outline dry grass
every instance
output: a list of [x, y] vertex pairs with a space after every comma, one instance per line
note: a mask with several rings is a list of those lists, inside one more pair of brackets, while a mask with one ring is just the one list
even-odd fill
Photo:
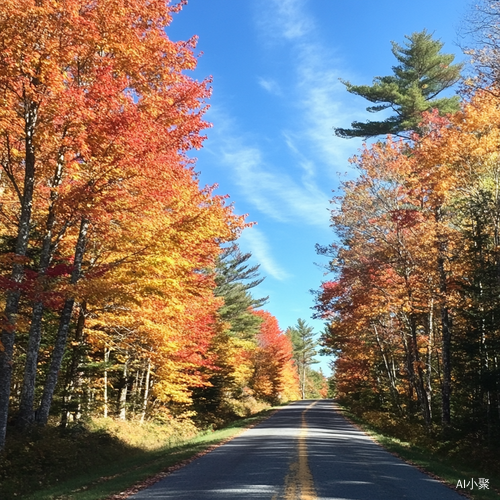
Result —
[[191, 439], [199, 432], [191, 422], [173, 420], [166, 424], [146, 423], [142, 425], [138, 422], [98, 418], [63, 430], [55, 426], [48, 426], [44, 428], [35, 427], [28, 433], [22, 433], [15, 429], [10, 430], [6, 448], [0, 457], [0, 499], [24, 497], [32, 491], [60, 483], [69, 477], [90, 473], [94, 470], [124, 459], [132, 459], [153, 451], [170, 448]]
[[146, 422], [142, 424], [138, 421], [125, 421], [106, 418], [93, 418], [88, 424], [89, 431], [93, 433], [104, 433], [119, 441], [125, 445], [132, 448], [137, 448], [146, 451], [152, 451], [157, 450], [166, 446], [174, 446], [191, 438], [199, 433], [199, 429], [189, 419], [179, 420], [172, 419], [166, 423], [161, 424], [150, 422]]
[[[110, 418], [95, 418], [63, 430], [55, 425], [33, 428], [28, 434], [9, 428], [7, 447], [0, 456], [0, 499], [7, 500], [22, 498], [62, 500], [74, 499], [83, 500], [102, 499], [127, 488], [137, 482], [141, 482], [196, 455], [239, 432], [246, 426], [267, 416], [269, 409], [247, 419], [241, 419], [219, 430], [200, 431], [188, 418], [181, 419], [167, 418], [162, 423], [117, 420]], [[261, 405], [241, 409], [242, 413], [247, 415], [261, 409]]]

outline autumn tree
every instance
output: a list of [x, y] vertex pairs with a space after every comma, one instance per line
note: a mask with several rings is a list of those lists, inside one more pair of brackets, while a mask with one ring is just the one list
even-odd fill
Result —
[[347, 81], [341, 80], [349, 92], [362, 97], [374, 104], [366, 109], [371, 113], [376, 113], [391, 109], [395, 114], [381, 121], [353, 122], [351, 129], [335, 128], [335, 135], [344, 138], [362, 137], [367, 138], [383, 135], [400, 135], [410, 131], [416, 131], [422, 118], [422, 112], [437, 108], [442, 115], [459, 111], [459, 96], [437, 98], [438, 95], [458, 82], [463, 64], [452, 64], [454, 55], [440, 53], [444, 43], [434, 39], [432, 35], [423, 30], [406, 37], [404, 46], [392, 41], [392, 52], [399, 64], [393, 67], [393, 75], [374, 78], [372, 86], [364, 85], [354, 85]]
[[250, 291], [264, 281], [264, 277], [259, 277], [259, 265], [249, 265], [251, 253], [242, 253], [237, 243], [233, 243], [224, 249], [218, 258], [214, 270], [216, 287], [213, 293], [222, 301], [218, 313], [218, 332], [211, 345], [211, 349], [216, 359], [214, 366], [206, 370], [210, 384], [194, 390], [194, 407], [202, 419], [231, 412], [229, 400], [236, 401], [247, 396], [246, 390], [252, 376], [254, 351], [257, 347], [257, 338], [261, 331], [262, 317], [253, 313], [267, 301], [267, 297], [256, 299]]
[[250, 385], [257, 396], [273, 404], [288, 399], [295, 399], [298, 395], [298, 374], [293, 363], [293, 347], [290, 338], [281, 331], [276, 318], [266, 311], [259, 310], [253, 313], [262, 319], [261, 329], [257, 338], [258, 346], [254, 353], [254, 371]]
[[[49, 361], [44, 367], [46, 378], [36, 419], [43, 425], [47, 420], [66, 349], [75, 303], [83, 322], [98, 304], [108, 312], [120, 302], [129, 306], [137, 291], [151, 297], [141, 302], [145, 309], [163, 308], [166, 323], [183, 314], [174, 331], [197, 331], [199, 321], [204, 322], [203, 333], [208, 340], [197, 348], [189, 339], [184, 349], [186, 380], [197, 375], [197, 365], [212, 334], [209, 319], [220, 304], [213, 296], [214, 283], [200, 271], [214, 264], [221, 243], [235, 239], [243, 223], [211, 190], [201, 190], [185, 152], [202, 144], [204, 100], [210, 95], [206, 82], [196, 82], [183, 73], [195, 67], [194, 40], [173, 43], [164, 31], [183, 2], [173, 6], [162, 1], [110, 2], [100, 1], [82, 7], [79, 2], [4, 2], [0, 9], [2, 55], [0, 59], [0, 84], [4, 94], [0, 114], [2, 145], [2, 236], [5, 243], [2, 268], [6, 293], [0, 362], [0, 448], [4, 444], [15, 350], [15, 333], [28, 329], [27, 354], [19, 417], [23, 426], [32, 422], [41, 332], [58, 315]], [[154, 304], [155, 287], [140, 281], [135, 289], [112, 285], [102, 277], [126, 264], [145, 269], [156, 258], [167, 270], [157, 278], [158, 287], [185, 278], [187, 299], [180, 309], [177, 302]], [[208, 316], [195, 314], [199, 286], [206, 289], [203, 304]], [[158, 247], [159, 235], [169, 240], [164, 255]], [[127, 331], [140, 332], [139, 325], [126, 325]], [[176, 376], [164, 372], [163, 379]]]
[[[440, 406], [441, 425], [445, 431], [453, 421], [465, 429], [471, 420], [480, 417], [489, 440], [497, 418], [491, 402], [499, 400], [495, 358], [498, 346], [496, 286], [498, 275], [496, 242], [498, 209], [496, 191], [498, 182], [496, 145], [498, 113], [495, 92], [476, 92], [460, 111], [446, 120], [435, 112], [424, 115], [423, 134], [410, 143], [389, 141], [366, 147], [361, 155], [352, 159], [361, 171], [360, 178], [344, 183], [344, 194], [331, 219], [340, 242], [323, 251], [330, 256], [334, 279], [324, 283], [318, 297], [318, 314], [329, 322], [323, 337], [324, 344], [337, 355], [335, 375], [337, 393], [362, 407], [370, 406], [410, 417], [418, 414], [429, 428], [437, 419], [436, 406]], [[472, 404], [469, 396], [476, 395]]]

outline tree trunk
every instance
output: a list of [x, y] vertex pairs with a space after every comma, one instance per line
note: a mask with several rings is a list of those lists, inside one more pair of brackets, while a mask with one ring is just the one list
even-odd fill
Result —
[[[495, 387], [496, 385], [497, 405], [498, 418], [500, 421], [500, 377], [497, 376], [496, 378]], [[500, 367], [497, 356], [495, 356], [494, 359], [494, 365], [496, 373], [498, 374], [499, 372]]]
[[[450, 321], [447, 300], [447, 277], [445, 267], [445, 260], [446, 242], [443, 235], [441, 234], [438, 227], [437, 242], [438, 247], [437, 262], [437, 268], [439, 279], [440, 301], [441, 326], [442, 334], [442, 405], [442, 424], [444, 428], [448, 428], [451, 424], [451, 411], [450, 407], [451, 403], [451, 334]], [[435, 218], [436, 224], [440, 224], [441, 220], [441, 209], [440, 207], [435, 210]]]
[[16, 260], [12, 266], [11, 279], [14, 287], [6, 293], [6, 303], [4, 313], [6, 324], [2, 329], [0, 339], [2, 346], [0, 353], [0, 450], [4, 449], [7, 426], [10, 396], [13, 362], [13, 355], [15, 339], [16, 323], [20, 297], [19, 285], [24, 278], [24, 259], [28, 246], [32, 207], [35, 178], [35, 160], [34, 137], [37, 123], [38, 105], [30, 101], [25, 106], [25, 169], [23, 193], [21, 201], [21, 208], [15, 250]]
[[422, 402], [422, 395], [415, 371], [416, 360], [415, 358], [413, 334], [413, 326], [412, 321], [404, 315], [405, 322], [408, 326], [409, 332], [404, 329], [401, 333], [402, 341], [405, 353], [406, 363], [405, 363], [409, 381], [408, 404], [408, 410], [410, 415], [413, 413], [414, 409], [413, 395], [415, 391], [417, 395], [417, 401], [423, 413], [424, 408]]
[[[36, 413], [36, 422], [41, 425], [46, 425], [63, 357], [66, 346], [69, 327], [75, 300], [74, 298], [70, 298], [65, 301], [60, 318], [59, 326], [55, 344], [40, 406]], [[82, 219], [78, 238], [75, 251], [74, 266], [71, 278], [71, 284], [76, 284], [81, 275], [81, 269], [86, 243], [86, 239], [89, 223], [86, 219]]]
[[128, 370], [128, 365], [129, 359], [127, 359], [124, 365], [123, 372], [123, 385], [120, 390], [119, 401], [119, 418], [122, 420], [126, 420], [126, 407], [128, 387], [128, 381], [129, 377]]
[[[75, 335], [75, 341], [76, 345], [73, 350], [71, 363], [68, 369], [66, 379], [66, 385], [63, 397], [63, 407], [60, 426], [64, 428], [67, 424], [70, 413], [70, 409], [68, 407], [75, 394], [74, 393], [82, 386], [82, 378], [78, 371], [81, 360], [82, 354], [83, 330], [85, 325], [86, 303], [84, 300], [80, 306]], [[75, 420], [77, 419], [77, 415], [75, 413]]]
[[109, 361], [110, 351], [111, 350], [106, 347], [105, 346], [104, 353], [104, 395], [103, 393], [104, 401], [104, 418], [108, 418], [108, 376], [107, 378], [108, 372], [107, 368]]
[[430, 305], [430, 308], [428, 326], [428, 335], [427, 358], [427, 375], [426, 388], [430, 414], [431, 419], [432, 421], [432, 352], [433, 348], [434, 312], [434, 302], [432, 298]]
[[131, 410], [132, 414], [135, 416], [137, 412], [137, 406], [140, 388], [139, 383], [139, 370], [136, 370], [130, 394]]
[[[33, 423], [34, 417], [33, 406], [36, 380], [38, 356], [41, 338], [42, 322], [44, 307], [42, 300], [38, 299], [33, 305], [32, 319], [31, 320], [22, 391], [21, 396], [19, 412], [17, 418], [17, 423], [21, 428], [25, 428]], [[55, 212], [55, 205], [58, 196], [54, 188], [60, 185], [62, 178], [64, 155], [60, 154], [54, 175], [51, 184], [52, 189], [50, 200], [49, 211], [46, 224], [46, 231], [42, 245], [39, 268], [39, 286], [44, 287], [43, 279], [49, 266], [52, 255], [52, 250], [51, 246], [53, 229], [56, 217]]]
[[399, 399], [395, 381], [394, 377], [389, 364], [388, 358], [379, 335], [376, 325], [373, 325], [373, 328], [378, 346], [381, 353], [389, 382], [389, 386], [391, 397], [394, 407], [399, 415], [402, 415], [401, 407], [399, 403]]
[[431, 422], [429, 404], [425, 387], [424, 379], [418, 346], [416, 318], [413, 316], [410, 320], [411, 328], [411, 344], [412, 356], [414, 360], [416, 368], [415, 387], [419, 401], [426, 426], [429, 427]]
[[[446, 303], [443, 303], [440, 308], [441, 314], [442, 338], [442, 423], [444, 427], [448, 427], [451, 423], [451, 412], [450, 408], [451, 392], [451, 331], [449, 321], [449, 313]], [[444, 262], [442, 258], [439, 258], [440, 275], [444, 277]], [[445, 279], [441, 278], [442, 285], [441, 287], [442, 293], [446, 293], [446, 284]]]
[[150, 359], [148, 359], [148, 363], [145, 382], [144, 393], [142, 408], [141, 420], [141, 424], [143, 424], [145, 419], [146, 412], [148, 399], [149, 395], [150, 375], [151, 371], [151, 363]]

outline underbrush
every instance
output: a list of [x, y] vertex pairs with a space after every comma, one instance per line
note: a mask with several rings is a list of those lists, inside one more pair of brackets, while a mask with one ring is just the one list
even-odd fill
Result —
[[142, 424], [138, 421], [126, 421], [100, 417], [91, 419], [88, 424], [88, 430], [93, 433], [104, 433], [118, 440], [126, 446], [143, 450], [155, 450], [169, 446], [174, 446], [191, 438], [198, 434], [200, 431], [191, 420], [187, 419], [177, 420], [173, 418], [164, 423], [146, 422]]
[[473, 431], [467, 432], [457, 429], [450, 429], [444, 437], [441, 428], [436, 425], [428, 429], [420, 422], [397, 418], [381, 411], [363, 411], [358, 408], [354, 411], [346, 405], [341, 407], [343, 414], [358, 424], [388, 450], [400, 456], [404, 459], [443, 479], [452, 486], [456, 486], [459, 480], [476, 481], [480, 478], [489, 478], [489, 490], [479, 490], [461, 489], [456, 491], [468, 494], [471, 498], [484, 499], [500, 499], [500, 439], [491, 439], [488, 443], [479, 435]]
[[[91, 500], [105, 498], [109, 495], [120, 491], [202, 451], [206, 448], [237, 433], [257, 417], [239, 420], [218, 431], [200, 431], [189, 419], [181, 420], [172, 419], [163, 423], [131, 421], [97, 418], [64, 429], [51, 425], [43, 428], [35, 427], [27, 434], [14, 429], [10, 429], [5, 450], [0, 456], [0, 499], [7, 500], [21, 498], [65, 500], [70, 499]], [[265, 416], [266, 412], [261, 412], [260, 417]]]
[[220, 402], [214, 407], [201, 406], [198, 410], [197, 415], [193, 418], [199, 427], [205, 429], [220, 429], [224, 427], [229, 423], [243, 418], [247, 418], [271, 407], [269, 403], [259, 400], [247, 393], [243, 393], [238, 397], [227, 397], [221, 398]]

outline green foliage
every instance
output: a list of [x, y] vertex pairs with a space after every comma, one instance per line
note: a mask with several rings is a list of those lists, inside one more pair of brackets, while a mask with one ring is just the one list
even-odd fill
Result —
[[299, 318], [296, 325], [287, 329], [286, 333], [292, 342], [294, 359], [299, 363], [307, 366], [315, 362], [313, 357], [317, 354], [316, 347], [319, 344], [314, 339], [314, 329], [307, 325], [305, 321]]
[[306, 393], [305, 395], [306, 399], [319, 399], [324, 398], [326, 394], [322, 394], [326, 390], [328, 390], [327, 381], [324, 375], [321, 370], [316, 370], [308, 368], [306, 372], [306, 381], [307, 379]]
[[219, 316], [221, 320], [229, 325], [229, 331], [234, 335], [246, 339], [254, 339], [259, 332], [259, 328], [262, 321], [259, 317], [252, 314], [251, 310], [261, 308], [269, 298], [254, 299], [248, 291], [262, 282], [265, 278], [258, 278], [259, 265], [249, 267], [248, 263], [251, 253], [242, 253], [236, 243], [225, 249], [218, 261], [216, 268], [216, 284], [215, 295], [224, 299], [224, 304], [219, 310]]
[[208, 386], [193, 388], [193, 403], [192, 408], [196, 414], [195, 421], [203, 427], [210, 425], [219, 426], [256, 411], [260, 403], [246, 393], [240, 381], [235, 380], [233, 359], [235, 345], [239, 345], [241, 349], [246, 344], [254, 349], [263, 319], [256, 315], [252, 311], [260, 307], [267, 301], [268, 297], [254, 299], [249, 291], [261, 283], [265, 278], [259, 278], [259, 265], [249, 266], [250, 253], [242, 253], [235, 243], [225, 248], [218, 259], [215, 270], [215, 295], [223, 299], [224, 303], [218, 311], [221, 329], [212, 341], [211, 350], [216, 359], [217, 369], [202, 369], [210, 373]]
[[243, 283], [234, 283], [231, 287], [226, 290], [223, 296], [225, 303], [219, 310], [219, 315], [222, 320], [230, 325], [229, 329], [232, 334], [241, 338], [252, 339], [258, 334], [261, 320], [251, 313], [252, 308], [259, 307], [259, 301], [254, 299], [249, 292], [245, 290]]
[[390, 109], [396, 113], [383, 121], [353, 122], [351, 129], [335, 128], [336, 136], [344, 138], [362, 137], [366, 138], [390, 134], [397, 135], [409, 131], [417, 131], [424, 111], [438, 109], [441, 115], [458, 111], [459, 107], [459, 96], [437, 99], [438, 94], [458, 82], [463, 64], [452, 64], [454, 55], [440, 53], [444, 43], [433, 39], [431, 34], [424, 30], [407, 36], [404, 47], [392, 41], [392, 51], [399, 64], [393, 67], [393, 76], [374, 77], [372, 86], [366, 85], [353, 85], [347, 81], [341, 80], [350, 93], [363, 97], [375, 105], [367, 107], [367, 111], [374, 113]]
[[293, 348], [293, 358], [297, 366], [299, 374], [299, 380], [302, 397], [304, 400], [307, 396], [308, 376], [308, 367], [312, 364], [317, 363], [314, 359], [314, 357], [317, 353], [317, 348], [318, 343], [314, 338], [313, 328], [307, 325], [305, 321], [299, 318], [296, 325], [287, 329], [286, 334], [291, 340]]

